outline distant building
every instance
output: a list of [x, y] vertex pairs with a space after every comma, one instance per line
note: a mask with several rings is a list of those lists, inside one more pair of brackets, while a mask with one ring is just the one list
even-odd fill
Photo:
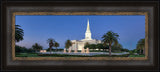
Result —
[[46, 50], [40, 50], [40, 52], [46, 52]]
[[85, 43], [89, 42], [87, 43], [92, 44], [96, 44], [101, 43], [101, 40], [92, 39], [91, 34], [89, 23], [89, 21], [88, 19], [87, 28], [85, 34], [85, 39], [79, 40], [71, 40], [72, 44], [72, 45], [71, 49], [74, 50], [77, 48], [77, 50], [82, 50], [82, 48], [84, 48]]

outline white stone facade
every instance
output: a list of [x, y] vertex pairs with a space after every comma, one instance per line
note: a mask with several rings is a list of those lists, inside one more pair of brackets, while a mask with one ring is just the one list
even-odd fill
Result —
[[87, 27], [85, 35], [85, 39], [79, 40], [71, 40], [72, 44], [71, 50], [72, 49], [73, 50], [77, 49], [78, 50], [82, 50], [82, 48], [84, 48], [85, 43], [89, 42], [87, 43], [92, 44], [96, 44], [101, 43], [101, 40], [92, 39], [91, 34], [89, 23], [89, 21], [88, 19]]

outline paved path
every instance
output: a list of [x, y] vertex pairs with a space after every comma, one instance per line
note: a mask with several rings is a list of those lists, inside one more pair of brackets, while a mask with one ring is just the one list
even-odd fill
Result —
[[[53, 54], [62, 54], [75, 55], [86, 55], [86, 56], [99, 55], [104, 54], [109, 55], [109, 52], [96, 52], [84, 53], [79, 52], [75, 53], [73, 52], [69, 53], [57, 52], [51, 52]], [[110, 53], [113, 55], [118, 55], [129, 54], [129, 52], [125, 52], [121, 53]], [[40, 53], [43, 54], [50, 54], [50, 52], [44, 52], [46, 53]]]

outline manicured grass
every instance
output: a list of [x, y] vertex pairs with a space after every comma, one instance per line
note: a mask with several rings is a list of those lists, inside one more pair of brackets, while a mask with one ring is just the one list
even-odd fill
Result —
[[103, 55], [95, 55], [92, 57], [128, 57], [129, 55], [130, 54], [118, 55], [110, 55], [112, 56], [101, 54]]
[[[108, 51], [104, 51], [94, 50], [90, 50], [90, 52], [106, 52]], [[78, 50], [77, 52], [82, 52]], [[74, 52], [74, 50], [70, 51], [73, 52]], [[68, 51], [67, 50], [67, 52], [68, 52]]]
[[91, 56], [79, 55], [74, 55], [62, 54], [40, 54], [37, 56], [46, 57], [89, 57]]
[[16, 57], [128, 57], [129, 55], [130, 54], [120, 55], [112, 55], [112, 56], [101, 54], [103, 55], [95, 55], [91, 56], [79, 55], [75, 55], [61, 54], [44, 54], [30, 53], [16, 53]]
[[145, 57], [145, 55], [131, 55], [128, 57]]
[[60, 54], [50, 54], [52, 55], [48, 54], [42, 54], [38, 56], [45, 57], [128, 57], [129, 55], [128, 54], [122, 55], [113, 55], [111, 56], [102, 54], [100, 55], [87, 56], [83, 55], [74, 55]]
[[16, 57], [37, 57], [41, 57], [37, 55], [39, 54], [35, 53], [16, 53]]
[[16, 53], [16, 57], [145, 57], [145, 55], [131, 55], [127, 54], [123, 55], [113, 55], [111, 56], [102, 54], [102, 55], [86, 56], [84, 55], [75, 55], [61, 54], [50, 54], [52, 55], [48, 54], [44, 54], [30, 53]]
[[124, 53], [122, 52], [111, 52], [114, 53]]
[[93, 51], [89, 51], [92, 52], [108, 52], [106, 51], [100, 51], [97, 50]]

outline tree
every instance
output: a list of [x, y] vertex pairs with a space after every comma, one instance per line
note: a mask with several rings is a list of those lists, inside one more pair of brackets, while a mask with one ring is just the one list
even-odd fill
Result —
[[37, 43], [36, 42], [33, 46], [32, 44], [32, 47], [36, 52], [42, 50], [44, 48], [42, 46]]
[[19, 28], [22, 26], [18, 25], [15, 25], [15, 41], [18, 42], [22, 40], [23, 40], [23, 38], [24, 34], [23, 29]]
[[69, 40], [68, 39], [65, 43], [65, 48], [67, 48], [68, 49], [71, 45], [72, 47], [72, 42]]
[[133, 52], [136, 53], [137, 53], [137, 49], [133, 49]]
[[36, 51], [34, 50], [32, 49], [34, 48], [29, 48], [29, 49], [25, 47], [20, 47], [22, 46], [15, 45], [15, 53], [31, 53]]
[[15, 52], [18, 53], [24, 53], [28, 51], [27, 48], [16, 45], [15, 46]]
[[111, 56], [111, 46], [114, 42], [115, 45], [118, 44], [118, 39], [119, 35], [118, 34], [111, 31], [109, 31], [101, 37], [104, 39], [102, 40], [104, 44], [109, 43], [109, 56]]
[[101, 48], [102, 49], [104, 49], [104, 48], [103, 44], [97, 44], [96, 47], [97, 48], [99, 49], [99, 52]]
[[29, 48], [28, 51], [28, 53], [32, 53], [36, 51], [35, 50], [31, 48]]
[[113, 46], [118, 48], [121, 49], [124, 47], [122, 45], [118, 43], [117, 45], [113, 45]]
[[89, 48], [95, 50], [96, 49], [96, 45], [94, 44], [90, 44]]
[[112, 50], [117, 51], [121, 51], [123, 47], [122, 46], [122, 45], [118, 43], [119, 44], [113, 44], [112, 49]]
[[59, 47], [59, 43], [57, 42], [55, 42], [54, 47], [56, 47], [56, 51], [57, 51], [57, 47]]
[[85, 50], [87, 47], [88, 49], [90, 45], [87, 41], [84, 46]]
[[88, 41], [87, 43], [86, 41], [85, 45], [89, 45]]
[[129, 50], [124, 48], [122, 48], [121, 51], [124, 52], [122, 51], [129, 52]]
[[[46, 51], [50, 51], [50, 48], [47, 48]], [[51, 51], [54, 51], [54, 49], [51, 49]]]
[[102, 40], [103, 47], [104, 45], [103, 51], [105, 51], [105, 49], [109, 49], [109, 47], [108, 43], [104, 43]]
[[137, 44], [136, 49], [139, 50], [139, 54], [141, 54], [141, 52], [142, 48], [140, 44]]
[[137, 50], [140, 50], [140, 55], [141, 53], [142, 48], [143, 50], [143, 54], [145, 54], [144, 48], [145, 46], [145, 39], [140, 39], [137, 44]]
[[51, 53], [52, 47], [54, 46], [55, 40], [51, 38], [50, 37], [47, 41], [48, 44], [49, 42], [50, 55]]

